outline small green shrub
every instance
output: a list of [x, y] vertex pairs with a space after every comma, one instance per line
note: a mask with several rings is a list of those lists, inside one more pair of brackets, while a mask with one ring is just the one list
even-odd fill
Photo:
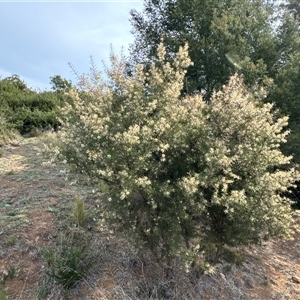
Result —
[[7, 273], [8, 271], [7, 278], [8, 279], [13, 279], [15, 277], [16, 273], [16, 268], [12, 265], [11, 264], [8, 268]]
[[55, 248], [51, 248], [43, 249], [41, 252], [42, 257], [46, 260], [47, 264], [47, 268], [46, 273], [50, 278], [54, 279], [56, 283], [67, 289], [71, 288], [77, 284], [86, 274], [91, 265], [88, 259], [87, 252], [87, 245], [85, 242], [81, 243], [78, 243], [67, 237], [62, 237], [58, 243]]
[[57, 259], [51, 270], [48, 275], [56, 280], [61, 285], [66, 288], [70, 288], [74, 286], [84, 275], [83, 270], [84, 272], [84, 267], [80, 259], [83, 249], [72, 246], [65, 249], [67, 254], [63, 257], [61, 259]]
[[84, 202], [81, 198], [77, 198], [76, 197], [75, 202], [73, 209], [73, 216], [75, 220], [77, 226], [83, 226], [87, 218], [87, 214], [84, 207]]
[[14, 246], [16, 244], [17, 238], [16, 236], [12, 235], [13, 236], [9, 236], [5, 241], [5, 244], [8, 246]]
[[19, 214], [19, 210], [17, 209], [15, 209], [10, 211], [6, 214], [9, 216], [13, 217], [18, 215]]
[[5, 290], [3, 290], [0, 286], [0, 300], [8, 300], [7, 294], [6, 294]]
[[16, 269], [13, 265], [9, 265], [7, 269], [6, 268], [6, 273], [4, 274], [2, 279], [2, 283], [5, 284], [6, 281], [10, 279], [13, 279], [15, 277], [16, 273]]

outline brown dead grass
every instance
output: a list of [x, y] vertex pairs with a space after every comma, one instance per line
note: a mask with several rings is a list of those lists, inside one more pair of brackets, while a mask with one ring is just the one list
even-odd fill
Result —
[[[69, 180], [65, 180], [66, 172], [61, 166], [48, 166], [42, 165], [47, 159], [38, 153], [37, 146], [41, 146], [41, 138], [23, 139], [19, 145], [2, 147], [3, 154], [0, 160], [0, 281], [4, 279], [10, 269], [15, 268], [15, 275], [5, 280], [3, 287], [9, 299], [33, 300], [37, 298], [41, 284], [50, 285], [47, 295], [39, 299], [113, 299], [223, 299], [254, 299], [261, 300], [300, 299], [300, 283], [296, 281], [300, 278], [300, 234], [291, 242], [283, 242], [279, 240], [272, 240], [260, 248], [251, 247], [244, 250], [245, 259], [241, 266], [232, 266], [225, 270], [226, 262], [217, 266], [214, 274], [206, 275], [193, 273], [185, 274], [175, 263], [167, 278], [166, 270], [148, 254], [137, 251], [126, 237], [117, 237], [102, 229], [97, 222], [95, 212], [101, 208], [101, 198], [92, 192], [92, 188], [86, 185], [71, 185]], [[44, 247], [53, 247], [62, 228], [75, 231], [70, 216], [70, 211], [74, 198], [79, 195], [85, 199], [88, 212], [91, 217], [84, 234], [91, 242], [88, 253], [93, 263], [86, 277], [77, 286], [66, 293], [45, 275], [46, 264], [39, 252]]]

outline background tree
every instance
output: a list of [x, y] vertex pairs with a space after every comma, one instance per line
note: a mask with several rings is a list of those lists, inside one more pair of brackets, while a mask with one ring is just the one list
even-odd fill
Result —
[[282, 17], [282, 22], [278, 29], [277, 36], [277, 49], [279, 57], [276, 67], [276, 72], [274, 75], [274, 87], [270, 92], [267, 98], [267, 101], [275, 103], [275, 107], [279, 109], [282, 115], [289, 115], [289, 129], [292, 131], [288, 138], [288, 143], [283, 146], [283, 151], [289, 155], [294, 154], [294, 161], [299, 164], [300, 162], [300, 120], [299, 116], [300, 106], [300, 83], [300, 31], [299, 22], [295, 20], [293, 15], [287, 10]]
[[51, 89], [57, 92], [68, 92], [73, 86], [72, 87], [72, 82], [67, 80], [68, 79], [63, 78], [59, 75], [55, 75], [55, 76], [50, 77], [50, 84], [52, 85]]
[[1, 91], [10, 90], [15, 89], [21, 91], [28, 91], [30, 90], [27, 86], [23, 80], [21, 80], [20, 76], [16, 74], [12, 74], [14, 75], [5, 78], [1, 80]]
[[300, 2], [297, 0], [288, 0], [286, 6], [288, 10], [294, 17], [295, 18], [299, 21], [300, 21]]
[[8, 140], [6, 136], [10, 136], [9, 131], [16, 130], [21, 134], [33, 134], [33, 132], [38, 133], [38, 130], [53, 129], [57, 129], [59, 125], [57, 118], [59, 113], [59, 109], [62, 104], [62, 100], [58, 97], [57, 93], [46, 91], [37, 91], [30, 89], [18, 75], [13, 75], [0, 80], [0, 113], [1, 125], [0, 143], [2, 144]]
[[108, 71], [109, 81], [104, 81], [95, 69], [89, 76], [82, 76], [79, 85], [89, 92], [89, 97], [82, 97], [76, 91], [72, 91], [73, 105], [67, 105], [63, 111], [63, 127], [58, 136], [60, 148], [50, 145], [50, 149], [59, 159], [76, 167], [78, 171], [83, 172], [96, 182], [105, 182], [109, 188], [102, 210], [107, 219], [114, 222], [115, 228], [131, 234], [136, 238], [137, 243], [148, 247], [161, 259], [170, 259], [181, 254], [185, 258], [204, 255], [208, 260], [219, 255], [224, 247], [259, 243], [262, 238], [267, 239], [272, 236], [289, 236], [295, 228], [290, 226], [293, 221], [289, 200], [283, 195], [300, 175], [288, 166], [292, 157], [283, 156], [279, 148], [281, 143], [285, 141], [286, 133], [282, 130], [287, 124], [287, 117], [276, 119], [272, 113], [272, 104], [264, 104], [246, 88], [239, 76], [234, 76], [221, 91], [213, 93], [208, 105], [199, 94], [182, 96], [181, 92], [184, 85], [185, 69], [191, 64], [186, 47], [181, 47], [171, 62], [165, 48], [159, 44], [156, 63], [144, 68], [139, 64], [130, 77], [125, 75], [126, 64], [112, 55], [112, 69]]
[[197, 91], [205, 94], [205, 98], [209, 99], [214, 89], [218, 89], [228, 81], [229, 77], [239, 70], [244, 74], [246, 84], [252, 85], [254, 83], [269, 84], [268, 78], [272, 72], [272, 68], [278, 59], [272, 25], [273, 7], [262, 0], [234, 0], [228, 1], [206, 0], [163, 0], [146, 0], [144, 4], [144, 10], [142, 14], [134, 10], [131, 13], [131, 21], [136, 42], [130, 47], [134, 63], [147, 63], [155, 59], [155, 51], [162, 37], [167, 48], [167, 57], [172, 58], [180, 46], [187, 42], [190, 48], [189, 52], [194, 65], [189, 67], [185, 79], [184, 91], [190, 93]]
[[4, 79], [0, 78], [0, 146], [3, 146], [17, 137], [17, 131], [15, 128], [14, 124], [10, 123], [9, 119], [12, 114], [12, 111], [9, 102], [19, 98], [21, 94], [31, 94], [32, 92], [27, 86], [20, 78], [18, 75], [13, 75]]

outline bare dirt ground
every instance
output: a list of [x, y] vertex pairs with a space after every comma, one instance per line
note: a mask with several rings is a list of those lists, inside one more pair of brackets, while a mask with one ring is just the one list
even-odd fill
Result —
[[[43, 299], [186, 299], [253, 299], [272, 300], [288, 299], [295, 300], [300, 299], [300, 234], [291, 242], [273, 240], [258, 248], [251, 247], [243, 250], [244, 260], [239, 266], [224, 263], [217, 266], [213, 274], [186, 274], [174, 267], [170, 275], [166, 278], [166, 270], [152, 259], [150, 255], [137, 251], [126, 238], [117, 237], [102, 229], [97, 220], [97, 211], [101, 211], [101, 197], [93, 193], [92, 188], [84, 184], [73, 184], [71, 179], [65, 180], [66, 174], [62, 166], [48, 166], [43, 164], [47, 159], [37, 150], [42, 143], [40, 138], [27, 138], [14, 145], [10, 145], [0, 148], [2, 155], [0, 159], [0, 299], [18, 299], [22, 300]], [[86, 253], [91, 265], [84, 278], [74, 287], [67, 291], [52, 278], [47, 275], [47, 263], [41, 253], [43, 249], [51, 249], [55, 252], [62, 233], [67, 231], [76, 234], [89, 241], [89, 246]], [[81, 196], [85, 201], [87, 211], [90, 216], [86, 226], [81, 229], [76, 228], [71, 217], [71, 209], [76, 196]]]

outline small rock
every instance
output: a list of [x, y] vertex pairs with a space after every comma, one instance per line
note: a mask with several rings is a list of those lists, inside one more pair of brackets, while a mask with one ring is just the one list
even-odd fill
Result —
[[300, 278], [296, 276], [292, 276], [292, 279], [295, 283], [300, 284]]

